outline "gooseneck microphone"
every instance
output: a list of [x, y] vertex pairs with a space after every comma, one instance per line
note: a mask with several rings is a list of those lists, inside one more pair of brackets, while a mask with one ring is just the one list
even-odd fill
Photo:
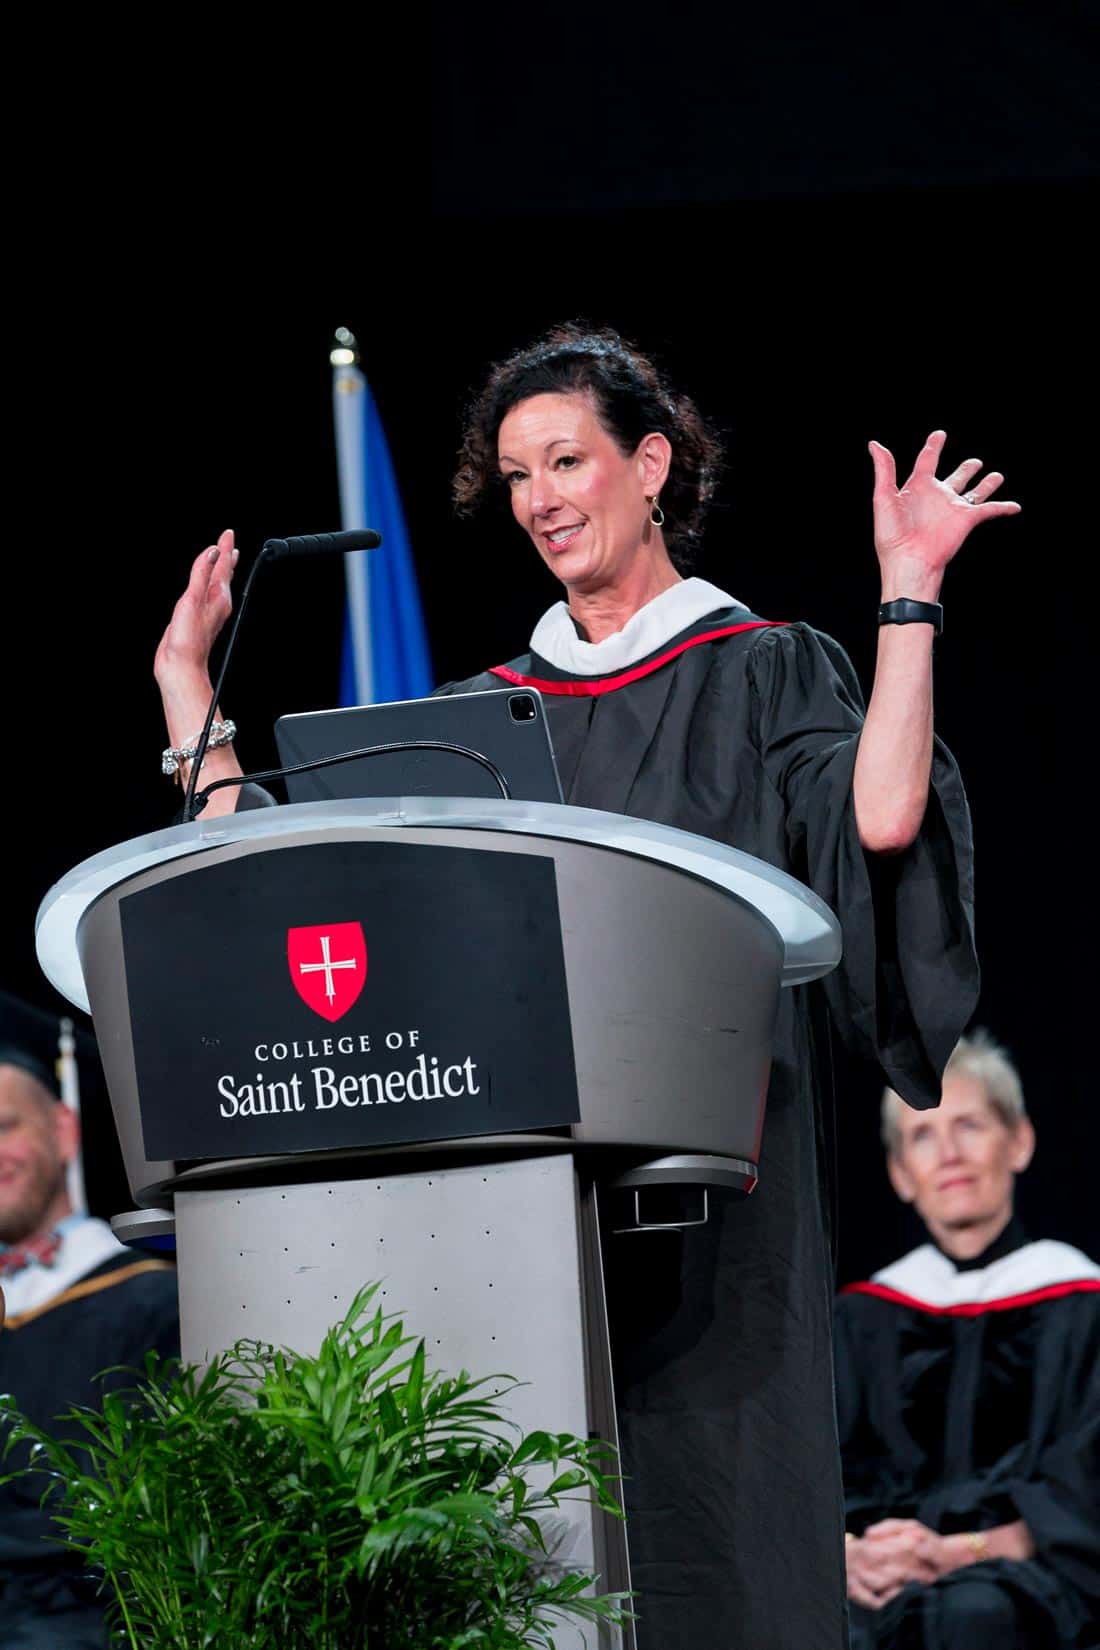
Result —
[[[194, 820], [197, 780], [206, 752], [217, 707], [230, 660], [256, 574], [265, 562], [291, 556], [353, 551], [377, 548], [382, 542], [382, 535], [371, 528], [266, 540], [248, 575], [225, 650], [204, 723], [196, 747], [184, 800], [181, 822], [186, 824]], [[242, 783], [234, 778], [230, 783]]]
[[247, 783], [262, 784], [269, 781], [353, 760], [408, 750], [442, 750], [472, 760], [490, 773], [504, 799], [511, 800], [511, 791], [503, 774], [497, 766], [482, 753], [465, 746], [445, 741], [421, 740], [407, 740], [360, 748], [314, 759], [288, 766], [213, 781], [198, 794], [195, 805], [197, 813], [201, 813], [209, 796], [218, 789]]
[[266, 540], [261, 553], [267, 560], [280, 559], [288, 556], [313, 555], [337, 551], [348, 552], [378, 548], [382, 542], [381, 533], [371, 529], [364, 529]]

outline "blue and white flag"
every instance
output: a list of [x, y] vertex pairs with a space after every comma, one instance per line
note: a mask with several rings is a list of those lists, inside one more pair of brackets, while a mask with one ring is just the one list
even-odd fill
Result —
[[339, 702], [344, 706], [389, 702], [425, 696], [431, 691], [433, 680], [427, 637], [403, 511], [382, 425], [366, 379], [357, 365], [337, 359], [352, 352], [335, 351], [333, 397], [343, 529], [375, 528], [383, 535], [380, 549], [345, 555], [347, 601]]

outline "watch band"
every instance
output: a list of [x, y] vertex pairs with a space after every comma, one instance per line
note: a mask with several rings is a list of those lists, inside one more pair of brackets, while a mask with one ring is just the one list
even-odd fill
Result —
[[941, 603], [924, 602], [908, 598], [900, 598], [879, 605], [878, 620], [879, 625], [890, 624], [929, 623], [933, 626], [935, 635], [941, 635], [943, 630], [943, 608]]

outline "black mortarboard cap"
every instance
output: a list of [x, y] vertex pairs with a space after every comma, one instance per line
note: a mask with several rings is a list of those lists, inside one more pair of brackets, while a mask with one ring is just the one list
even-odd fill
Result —
[[5, 992], [0, 992], [0, 1065], [9, 1064], [25, 1069], [59, 1098], [61, 1093], [58, 1065], [59, 1053], [60, 1018], [47, 1013]]
[[[106, 1218], [130, 1207], [131, 1200], [95, 1037], [91, 1031], [77, 1022], [75, 1010], [68, 1019], [78, 1082], [81, 1123], [83, 1172], [88, 1210]], [[60, 1064], [63, 1016], [48, 1012], [0, 989], [0, 1065], [14, 1065], [29, 1072], [60, 1100], [62, 1093]]]

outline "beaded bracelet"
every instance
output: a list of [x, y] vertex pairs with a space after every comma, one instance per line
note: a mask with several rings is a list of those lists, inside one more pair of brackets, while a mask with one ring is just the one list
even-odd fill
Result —
[[[178, 748], [168, 747], [162, 752], [161, 763], [162, 773], [168, 776], [176, 775], [183, 762], [192, 760], [196, 754], [200, 735], [196, 734], [183, 746]], [[214, 749], [231, 743], [237, 731], [236, 724], [229, 719], [212, 723], [207, 749]]]

